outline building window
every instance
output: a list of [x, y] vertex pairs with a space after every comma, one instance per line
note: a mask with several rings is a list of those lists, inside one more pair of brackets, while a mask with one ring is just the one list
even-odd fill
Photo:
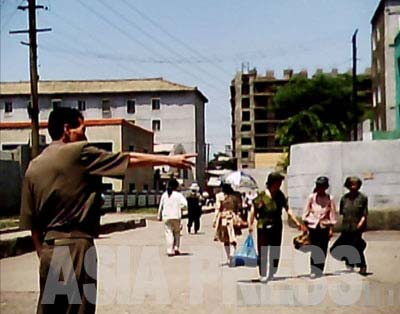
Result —
[[152, 123], [152, 130], [155, 131], [159, 131], [161, 127], [161, 121], [159, 120], [153, 120]]
[[377, 73], [379, 73], [381, 69], [380, 62], [380, 60], [378, 59], [376, 59], [376, 67]]
[[242, 121], [250, 121], [250, 112], [248, 111], [243, 111], [242, 114]]
[[242, 108], [250, 108], [250, 99], [248, 98], [242, 98]]
[[135, 100], [127, 100], [127, 113], [132, 114], [136, 113], [135, 112]]
[[380, 40], [380, 32], [379, 28], [376, 28], [376, 39], [378, 43]]
[[130, 152], [134, 152], [135, 150], [135, 146], [133, 145], [129, 145], [129, 150]]
[[241, 154], [242, 159], [250, 158], [249, 157], [249, 152], [247, 151], [242, 151]]
[[146, 191], [150, 190], [149, 189], [149, 188], [148, 184], [144, 184], [143, 186], [143, 190]]
[[241, 139], [242, 146], [243, 145], [251, 145], [252, 143], [252, 142], [251, 138], [249, 138], [245, 137]]
[[152, 110], [160, 110], [160, 99], [158, 98], [153, 98], [152, 101]]
[[28, 101], [27, 99], [27, 111], [30, 118], [31, 118], [32, 103], [33, 102], [29, 99]]
[[111, 104], [110, 99], [103, 99], [102, 102], [102, 111], [105, 112], [110, 112], [111, 110]]
[[136, 187], [135, 183], [130, 183], [129, 186], [129, 191], [136, 191]]
[[13, 111], [12, 102], [8, 101], [6, 102], [5, 103], [5, 113], [11, 113]]
[[251, 130], [251, 125], [249, 124], [243, 124], [241, 127], [241, 131], [244, 132], [252, 131]]
[[86, 109], [86, 101], [84, 100], [78, 100], [78, 110], [81, 111], [85, 111]]
[[62, 100], [60, 99], [52, 99], [51, 101], [51, 105], [53, 109], [59, 108], [61, 106]]
[[372, 36], [372, 50], [375, 51], [376, 49], [376, 40], [374, 36]]

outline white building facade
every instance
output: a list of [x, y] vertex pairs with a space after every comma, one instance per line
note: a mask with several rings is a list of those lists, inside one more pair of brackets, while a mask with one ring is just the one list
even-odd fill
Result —
[[[113, 119], [124, 119], [136, 125], [154, 132], [154, 144], [182, 144], [188, 153], [199, 153], [196, 161], [195, 178], [201, 187], [205, 184], [205, 121], [204, 117], [205, 103], [209, 100], [195, 87], [190, 87], [170, 82], [159, 78], [154, 79], [145, 79], [94, 81], [39, 81], [39, 93], [40, 121], [47, 121], [50, 111], [57, 106], [79, 108], [86, 120]], [[2, 82], [0, 86], [0, 124], [24, 122], [30, 121], [27, 109], [30, 103], [30, 87], [29, 82]], [[14, 143], [5, 142], [0, 136], [0, 143], [2, 148]]]

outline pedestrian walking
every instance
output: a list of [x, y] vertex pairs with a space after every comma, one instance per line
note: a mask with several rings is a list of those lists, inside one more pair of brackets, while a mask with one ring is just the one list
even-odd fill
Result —
[[164, 222], [165, 228], [165, 233], [167, 248], [167, 256], [179, 255], [181, 224], [182, 210], [187, 207], [187, 202], [185, 197], [179, 192], [176, 191], [179, 186], [179, 182], [175, 179], [171, 179], [168, 183], [167, 190], [162, 195], [160, 201], [158, 214], [159, 220]]
[[[282, 209], [285, 209], [288, 215], [293, 221], [299, 229], [303, 228], [301, 224], [295, 216], [291, 208], [289, 208], [287, 200], [284, 194], [280, 189], [284, 176], [277, 172], [273, 172], [268, 175], [266, 182], [266, 189], [258, 193], [257, 197], [253, 201], [250, 214], [249, 232], [253, 233], [255, 218], [257, 221], [257, 246], [259, 258], [259, 273], [261, 282], [266, 282], [272, 279], [276, 273], [279, 265], [282, 236]], [[267, 274], [267, 265], [268, 267], [268, 277]]]
[[190, 187], [190, 191], [188, 197], [187, 195], [188, 217], [188, 222], [187, 226], [189, 235], [191, 232], [192, 225], [194, 225], [194, 233], [197, 234], [200, 228], [200, 220], [202, 212], [202, 197], [199, 192], [199, 187], [197, 183], [193, 183]]
[[326, 176], [321, 176], [316, 179], [314, 191], [308, 198], [303, 214], [303, 220], [307, 227], [309, 232], [311, 256], [310, 260], [311, 268], [311, 274], [312, 278], [319, 277], [323, 274], [329, 241], [333, 234], [333, 227], [337, 222], [336, 205], [333, 197], [326, 192], [329, 186], [329, 180]]
[[[240, 213], [241, 199], [237, 195], [232, 188], [230, 184], [224, 183], [223, 182], [222, 187], [223, 198], [215, 203], [219, 204], [219, 208], [216, 208], [216, 214], [214, 218], [213, 226], [216, 230], [214, 240], [222, 242], [224, 245], [225, 250], [227, 259], [227, 264], [230, 265], [237, 246], [237, 231], [235, 231], [235, 221], [238, 216], [239, 211]], [[221, 198], [221, 195], [218, 197]]]
[[[360, 268], [359, 272], [362, 276], [367, 274], [367, 266], [364, 251], [366, 247], [366, 243], [362, 236], [363, 232], [366, 230], [366, 226], [368, 213], [368, 198], [358, 190], [361, 188], [362, 183], [361, 179], [357, 177], [347, 177], [345, 181], [344, 186], [350, 191], [341, 197], [339, 208], [339, 212], [342, 217], [342, 230], [341, 234], [331, 248], [330, 251], [333, 257], [345, 261], [346, 266], [349, 270], [353, 270], [356, 266]], [[342, 251], [338, 250], [342, 246], [351, 246], [357, 253], [348, 250]]]
[[49, 114], [48, 129], [52, 142], [40, 155], [31, 161], [24, 177], [21, 201], [21, 229], [30, 229], [33, 243], [40, 260], [40, 292], [37, 313], [94, 313], [96, 308], [97, 286], [97, 257], [93, 239], [99, 234], [102, 181], [103, 176], [123, 176], [129, 167], [153, 166], [166, 164], [175, 167], [190, 167], [193, 163], [188, 159], [196, 155], [178, 155], [170, 157], [149, 154], [133, 153], [110, 153], [90, 145], [86, 140], [84, 118], [78, 110], [69, 108], [56, 108]]

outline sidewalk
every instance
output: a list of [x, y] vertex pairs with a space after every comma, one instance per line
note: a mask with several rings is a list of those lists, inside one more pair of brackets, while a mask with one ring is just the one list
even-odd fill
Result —
[[[146, 220], [157, 220], [157, 214], [125, 213], [121, 213], [108, 213], [101, 217], [100, 234], [105, 234], [143, 227], [147, 225]], [[0, 259], [8, 257], [15, 256], [30, 252], [34, 250], [33, 244], [31, 240], [31, 233], [28, 229], [24, 231], [18, 231], [2, 233], [0, 235]], [[215, 211], [213, 207], [207, 207], [203, 206], [203, 213], [207, 213]], [[183, 218], [187, 218], [187, 213], [183, 212]]]
[[[24, 231], [9, 232], [0, 234], [0, 258], [4, 258], [19, 255], [30, 252], [34, 250], [33, 244], [31, 240], [31, 233], [28, 229]], [[146, 219], [143, 214], [125, 213], [109, 213], [101, 217], [101, 221], [100, 234], [106, 234], [119, 231], [138, 228], [146, 226]]]

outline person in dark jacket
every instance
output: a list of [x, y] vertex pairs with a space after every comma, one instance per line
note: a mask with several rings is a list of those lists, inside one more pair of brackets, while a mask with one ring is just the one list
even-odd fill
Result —
[[[343, 216], [342, 225], [342, 230], [341, 234], [332, 247], [330, 251], [333, 257], [345, 261], [347, 268], [351, 270], [356, 266], [360, 268], [359, 272], [362, 276], [367, 274], [367, 267], [364, 252], [367, 243], [362, 238], [362, 233], [365, 232], [368, 213], [368, 199], [363, 193], [359, 192], [362, 182], [360, 178], [356, 177], [347, 177], [345, 181], [344, 186], [350, 191], [341, 197], [339, 214]], [[341, 251], [340, 246], [344, 246]], [[354, 251], [350, 249], [354, 247]]]
[[[260, 282], [266, 282], [272, 280], [278, 269], [280, 255], [282, 236], [282, 209], [284, 209], [299, 229], [304, 229], [304, 227], [297, 219], [291, 208], [289, 208], [286, 197], [280, 189], [284, 176], [277, 172], [273, 172], [268, 175], [266, 183], [266, 189], [260, 192], [253, 202], [250, 214], [249, 232], [253, 234], [253, 229], [254, 219], [257, 219], [257, 246], [259, 258], [259, 266]], [[267, 277], [267, 264], [269, 264], [269, 271]]]
[[194, 233], [197, 234], [200, 228], [200, 220], [202, 212], [202, 203], [201, 196], [199, 192], [199, 186], [195, 183], [193, 183], [190, 188], [190, 193], [187, 197], [188, 209], [188, 224], [187, 226], [189, 235], [191, 233], [191, 229], [193, 224], [194, 224]]

